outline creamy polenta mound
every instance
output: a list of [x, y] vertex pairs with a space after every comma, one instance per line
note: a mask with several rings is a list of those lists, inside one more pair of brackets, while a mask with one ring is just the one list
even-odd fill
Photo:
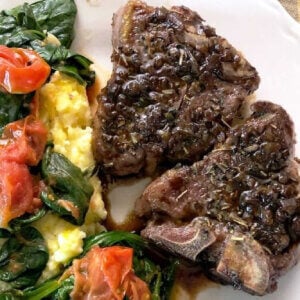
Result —
[[39, 110], [40, 118], [48, 128], [49, 132], [49, 139], [54, 143], [54, 151], [58, 152], [64, 155], [74, 164], [79, 167], [84, 171], [89, 168], [94, 167], [95, 163], [93, 157], [91, 144], [92, 140], [92, 130], [91, 126], [92, 118], [88, 100], [86, 93], [86, 88], [75, 79], [56, 71], [52, 76], [50, 82], [44, 85], [40, 90]]
[[[42, 87], [39, 92], [39, 117], [47, 127], [49, 131], [47, 139], [53, 142], [55, 151], [64, 155], [75, 165], [79, 167], [83, 171], [90, 171], [95, 167], [95, 163], [92, 152], [92, 130], [91, 125], [92, 119], [91, 112], [86, 92], [86, 88], [75, 79], [56, 71], [52, 76], [49, 82]], [[76, 226], [67, 222], [53, 213], [49, 213], [34, 224], [34, 225], [42, 234], [47, 244], [49, 251], [49, 260], [45, 269], [39, 281], [43, 281], [60, 273], [66, 264], [74, 257], [78, 255], [82, 252], [83, 240], [86, 236], [98, 233], [106, 229], [100, 224], [106, 217], [106, 212], [102, 198], [101, 191], [101, 184], [97, 176], [90, 177], [90, 182], [94, 188], [94, 192], [90, 200], [89, 208], [86, 215], [84, 224], [81, 226]]]
[[39, 231], [43, 236], [47, 244], [48, 249], [49, 253], [49, 260], [46, 267], [41, 276], [40, 281], [42, 282], [47, 279], [52, 277], [62, 272], [66, 263], [67, 263], [74, 257], [80, 254], [83, 250], [83, 240], [86, 236], [85, 232], [81, 230], [79, 226], [76, 226], [66, 221], [54, 214], [48, 212], [48, 214], [33, 224]]

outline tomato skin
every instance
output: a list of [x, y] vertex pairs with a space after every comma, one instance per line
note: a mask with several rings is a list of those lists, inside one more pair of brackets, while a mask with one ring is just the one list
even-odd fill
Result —
[[35, 177], [35, 181], [29, 171], [28, 166], [34, 166], [38, 164], [42, 157], [47, 139], [47, 130], [41, 121], [37, 120], [34, 116], [30, 115], [24, 119], [19, 120], [8, 124], [5, 128], [1, 138], [0, 155], [0, 227], [6, 227], [10, 220], [20, 216], [27, 212], [31, 213], [37, 208], [41, 206], [41, 201], [38, 199], [40, 190], [39, 187], [39, 179]]
[[50, 74], [51, 68], [35, 51], [27, 49], [17, 48], [9, 48], [0, 44], [0, 86], [6, 91], [10, 93], [19, 94], [24, 94], [32, 92], [36, 90], [42, 86], [45, 82]]
[[[120, 285], [124, 282], [126, 277], [131, 272], [133, 253], [133, 248], [115, 247], [109, 247], [101, 249], [102, 253], [101, 254], [102, 258], [99, 263], [100, 263], [100, 267], [108, 284], [115, 295], [114, 295], [117, 299], [120, 295], [120, 292], [126, 292], [120, 289]], [[93, 269], [99, 266], [93, 265], [91, 266]]]
[[43, 123], [30, 115], [24, 119], [19, 120], [8, 124], [5, 128], [2, 137], [2, 141], [6, 143], [5, 145], [0, 147], [0, 160], [14, 161], [21, 164], [25, 164], [30, 166], [34, 166], [38, 164], [42, 157], [45, 147], [47, 140], [47, 130]]
[[150, 300], [151, 297], [149, 289], [146, 283], [138, 277], [136, 276], [132, 273], [130, 273], [129, 276], [129, 283], [126, 294], [130, 300]]
[[151, 294], [146, 283], [136, 276], [132, 270], [133, 253], [133, 249], [131, 248], [116, 246], [102, 248], [95, 246], [81, 259], [74, 260], [71, 269], [68, 273], [74, 274], [75, 280], [74, 288], [70, 296], [74, 300], [79, 300], [83, 299], [88, 300], [104, 300], [108, 299], [113, 300], [123, 300], [126, 294], [130, 300], [150, 300]]
[[20, 216], [26, 212], [32, 212], [34, 209], [32, 200], [33, 198], [33, 183], [32, 178], [27, 166], [23, 164], [19, 164], [15, 162], [4, 161], [0, 161], [0, 227], [6, 227], [9, 221], [15, 218]]

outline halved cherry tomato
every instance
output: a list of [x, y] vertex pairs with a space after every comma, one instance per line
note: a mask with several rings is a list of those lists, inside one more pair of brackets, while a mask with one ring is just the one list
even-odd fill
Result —
[[36, 90], [41, 87], [43, 83], [47, 80], [51, 70], [50, 66], [34, 51], [26, 49], [18, 48], [9, 48], [0, 44], [0, 86], [6, 91], [10, 93], [18, 94], [20, 93], [25, 94]]
[[9, 221], [24, 214], [26, 212], [32, 212], [34, 208], [33, 205], [33, 183], [31, 175], [29, 172], [28, 167], [24, 164], [19, 164], [15, 162], [4, 161], [0, 161], [0, 227], [6, 227]]
[[30, 115], [24, 119], [19, 120], [8, 124], [5, 128], [1, 139], [0, 154], [0, 160], [14, 161], [21, 164], [25, 164], [31, 166], [37, 165], [42, 157], [47, 140], [47, 130], [42, 122]]
[[88, 252], [84, 258], [73, 261], [73, 265], [71, 268], [71, 274], [74, 274], [75, 279], [74, 288], [71, 294], [71, 299], [75, 300], [84, 299], [104, 300], [108, 299], [113, 300], [122, 300], [126, 296], [128, 296], [130, 300], [149, 300], [151, 295], [147, 284], [135, 275], [132, 269], [133, 253], [133, 249], [124, 247], [116, 246], [102, 248], [95, 246]]

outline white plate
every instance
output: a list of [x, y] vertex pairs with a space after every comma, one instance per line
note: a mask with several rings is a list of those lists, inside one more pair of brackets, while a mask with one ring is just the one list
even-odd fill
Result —
[[[269, 100], [281, 104], [288, 112], [294, 121], [296, 132], [300, 136], [300, 120], [298, 111], [300, 99], [300, 25], [292, 19], [276, 0], [182, 0], [175, 1], [167, 0], [163, 1], [149, 0], [148, 4], [169, 6], [174, 5], [185, 5], [198, 12], [208, 23], [217, 29], [217, 33], [227, 38], [235, 47], [243, 52], [245, 56], [257, 69], [261, 77], [261, 83], [259, 89], [256, 93], [257, 99]], [[97, 64], [109, 70], [111, 66], [110, 60], [111, 50], [111, 22], [112, 14], [127, 1], [117, 0], [77, 0], [79, 14], [77, 22], [76, 37], [73, 48], [93, 58]], [[257, 299], [272, 300], [280, 300], [284, 299], [295, 300], [300, 299], [300, 266], [298, 265], [279, 281], [279, 288], [275, 293], [262, 297], [254, 297], [239, 291], [234, 291], [231, 287], [215, 286], [208, 287], [200, 292], [197, 299], [206, 300], [253, 300]], [[24, 2], [21, 0], [0, 0], [0, 8], [3, 9]], [[296, 153], [300, 154], [300, 142], [296, 149]], [[179, 298], [188, 299], [185, 295]]]

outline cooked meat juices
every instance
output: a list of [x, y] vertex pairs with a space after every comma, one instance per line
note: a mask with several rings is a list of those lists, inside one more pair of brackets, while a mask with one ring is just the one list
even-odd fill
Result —
[[256, 294], [262, 295], [275, 289], [277, 278], [296, 263], [295, 249], [300, 237], [300, 210], [298, 166], [294, 159], [294, 139], [293, 124], [286, 112], [280, 106], [267, 102], [257, 102], [252, 105], [252, 114], [241, 126], [231, 129], [225, 142], [219, 147], [215, 149], [202, 160], [191, 165], [169, 170], [149, 185], [136, 204], [136, 213], [149, 219], [147, 227], [142, 231], [142, 235], [165, 247], [170, 251], [202, 264], [207, 272], [215, 278]]
[[173, 7], [169, 10], [163, 7], [159, 8], [151, 7], [140, 1], [129, 1], [127, 5], [115, 14], [113, 22], [113, 73], [99, 100], [99, 106], [94, 125], [94, 152], [96, 160], [102, 165], [106, 173], [117, 175], [125, 175], [143, 172], [151, 175], [161, 162], [193, 162], [201, 158], [219, 142], [224, 142], [229, 127], [234, 117], [238, 115], [239, 108], [247, 96], [258, 88], [259, 78], [255, 68], [250, 65], [243, 56], [224, 39], [216, 34], [214, 29], [206, 24], [198, 14], [184, 7]]

